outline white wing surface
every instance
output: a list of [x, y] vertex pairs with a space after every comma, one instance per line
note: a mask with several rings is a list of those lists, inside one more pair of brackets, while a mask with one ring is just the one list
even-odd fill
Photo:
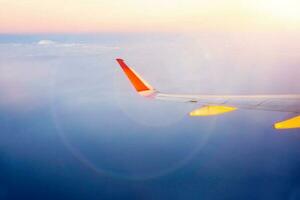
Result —
[[174, 94], [162, 93], [158, 91], [144, 80], [131, 68], [125, 64], [124, 60], [120, 59], [116, 59], [119, 64], [138, 93], [146, 98], [170, 101], [189, 103], [196, 103], [203, 106], [191, 112], [190, 111], [190, 116], [206, 116], [217, 115], [225, 113], [234, 111], [238, 109], [246, 109], [257, 110], [274, 111], [294, 113], [295, 117], [281, 122], [275, 123], [274, 126], [277, 129], [283, 129], [300, 128], [300, 95], [293, 94], [287, 95], [208, 95], [178, 94]]

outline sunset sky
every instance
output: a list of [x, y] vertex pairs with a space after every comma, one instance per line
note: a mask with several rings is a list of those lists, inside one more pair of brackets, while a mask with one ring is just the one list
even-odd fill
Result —
[[275, 31], [279, 30], [292, 31], [300, 31], [300, 2], [296, 0], [218, 0], [209, 1], [199, 0], [189, 0], [185, 1], [181, 0], [116, 0], [112, 1], [94, 0], [47, 0], [43, 1], [37, 0], [29, 0], [25, 1], [13, 0], [0, 0], [1, 5], [0, 10], [0, 33], [65, 33], [100, 32], [170, 32], [177, 31], [184, 32], [208, 30], [217, 31], [223, 30], [226, 31]]
[[[190, 117], [189, 113], [205, 105], [204, 101], [192, 104], [172, 102], [147, 100], [138, 95], [127, 79], [115, 59], [121, 58], [150, 84], [162, 93], [226, 95], [265, 95], [300, 94], [299, 76], [300, 72], [300, 0], [0, 0], [0, 196], [0, 200], [54, 200], [108, 199], [113, 200], [200, 200], [240, 199], [247, 200], [300, 200], [300, 129], [280, 131], [273, 128], [273, 124], [293, 117], [293, 113], [256, 111], [240, 109], [224, 115], [208, 117]], [[280, 100], [271, 100], [265, 103], [281, 106]], [[251, 103], [246, 99], [240, 102]]]

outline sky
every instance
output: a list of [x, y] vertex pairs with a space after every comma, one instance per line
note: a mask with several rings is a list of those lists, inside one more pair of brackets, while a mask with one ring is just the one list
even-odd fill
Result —
[[300, 172], [299, 130], [278, 131], [273, 129], [273, 123], [290, 117], [289, 113], [240, 110], [220, 116], [204, 118], [192, 118], [187, 114], [201, 105], [145, 100], [136, 93], [117, 64], [114, 58], [121, 57], [159, 91], [174, 93], [215, 94], [300, 94], [299, 80], [300, 66], [299, 2], [274, 0], [256, 1], [96, 1], [13, 1], [0, 0], [0, 124], [0, 200], [29, 199], [96, 199], [193, 200], [254, 199], [295, 200], [300, 198]]
[[171, 32], [210, 31], [218, 31], [222, 30], [231, 31], [299, 31], [300, 27], [299, 1], [295, 0], [266, 0], [262, 1], [256, 0], [214, 0], [210, 1], [198, 0], [154, 0], [150, 1], [146, 0], [129, 0], [125, 1], [119, 0], [110, 1], [96, 0], [74, 0], [70, 1], [50, 0], [46, 0], [42, 3], [38, 0], [28, 0], [24, 1], [12, 0], [1, 0], [0, 17], [0, 33], [61, 33], [120, 32]]
[[151, 84], [159, 90], [165, 92], [249, 94], [266, 93], [272, 94], [300, 92], [298, 81], [299, 65], [298, 36], [285, 37], [281, 35], [255, 34], [211, 33], [203, 33], [199, 35], [173, 34], [139, 34], [57, 35], [1, 35], [0, 40], [0, 126], [1, 130], [0, 141], [0, 197], [5, 200], [25, 198], [34, 199], [185, 199], [298, 199], [300, 194], [299, 181], [299, 130], [277, 131], [272, 128], [273, 123], [284, 119], [290, 115], [286, 113], [240, 110], [223, 116], [208, 118], [190, 118], [187, 113], [201, 105], [154, 101], [149, 101], [138, 96], [115, 61], [115, 57], [122, 57]]

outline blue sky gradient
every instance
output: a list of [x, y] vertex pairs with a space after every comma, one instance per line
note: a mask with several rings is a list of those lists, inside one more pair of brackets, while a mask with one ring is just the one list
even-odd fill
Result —
[[0, 199], [172, 199], [207, 199], [211, 200], [226, 199], [300, 199], [299, 166], [300, 168], [299, 130], [277, 131], [272, 128], [272, 124], [289, 116], [285, 113], [241, 110], [221, 116], [208, 118], [189, 118], [188, 113], [198, 105], [150, 101], [138, 96], [128, 82], [114, 59], [120, 56], [158, 90], [166, 92], [224, 94], [279, 94], [300, 93], [298, 81], [299, 71], [299, 43], [298, 36], [277, 34], [256, 33], [252, 35], [244, 33], [209, 33], [196, 34], [121, 34], [77, 35], [0, 35], [0, 181]]

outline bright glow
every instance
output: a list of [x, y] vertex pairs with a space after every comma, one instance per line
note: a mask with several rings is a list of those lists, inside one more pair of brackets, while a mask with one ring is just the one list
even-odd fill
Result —
[[296, 21], [300, 22], [300, 2], [297, 0], [290, 0], [286, 1], [282, 0], [265, 0], [263, 1], [255, 2], [262, 11], [262, 12], [267, 14], [268, 15], [272, 15], [270, 16], [276, 18], [279, 20], [284, 20], [288, 22], [292, 21]]
[[249, 30], [254, 31], [295, 29], [300, 30], [300, 1], [296, 0], [215, 0], [210, 1], [202, 0], [188, 0], [184, 1], [180, 0], [116, 0], [112, 1], [106, 0], [101, 1], [97, 0], [45, 0], [41, 2], [40, 0], [29, 0], [25, 1], [13, 0], [0, 0], [1, 5], [0, 10], [0, 32], [5, 33], [16, 32], [14, 33], [35, 32], [95, 32], [112, 31], [133, 32], [156, 31], [198, 31], [207, 30], [226, 31], [230, 30], [237, 31]]

